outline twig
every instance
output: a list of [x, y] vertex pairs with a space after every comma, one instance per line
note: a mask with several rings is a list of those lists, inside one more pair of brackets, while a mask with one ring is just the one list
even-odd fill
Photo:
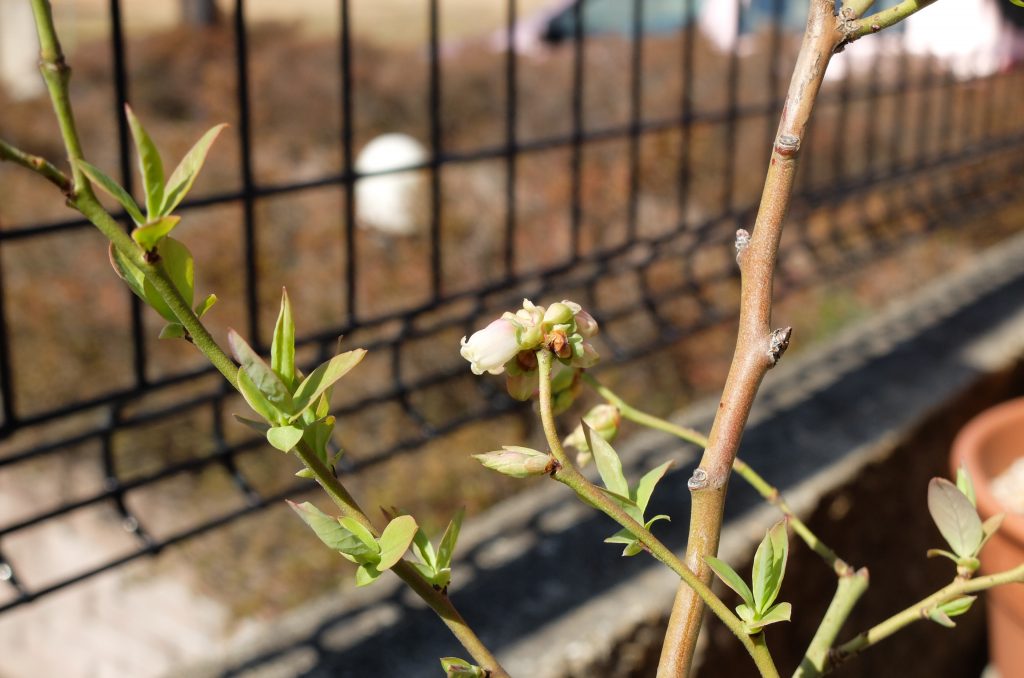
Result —
[[72, 181], [62, 172], [58, 168], [42, 157], [27, 153], [0, 139], [0, 159], [16, 163], [40, 175], [55, 185], [66, 195], [70, 195], [72, 191]]
[[[729, 474], [757, 391], [766, 372], [777, 362], [786, 343], [773, 343], [772, 339], [779, 336], [770, 327], [773, 277], [783, 219], [790, 200], [799, 152], [811, 111], [833, 51], [843, 38], [833, 14], [834, 3], [830, 0], [810, 0], [808, 22], [776, 136], [757, 217], [749, 242], [737, 256], [741, 273], [741, 297], [738, 339], [722, 397], [699, 468], [691, 484], [692, 508], [685, 563], [705, 581], [710, 581], [711, 573], [703, 558], [717, 553]], [[681, 586], [675, 600], [657, 674], [664, 677], [688, 675], [703, 617], [703, 605], [690, 588]]]
[[711, 609], [736, 636], [751, 656], [763, 676], [777, 676], [778, 674], [767, 648], [757, 637], [764, 634], [749, 635], [744, 631], [742, 622], [711, 590], [707, 583], [701, 580], [669, 549], [648, 530], [630, 516], [606, 494], [587, 480], [572, 464], [562, 445], [555, 423], [553, 411], [550, 379], [553, 354], [546, 347], [537, 352], [539, 379], [539, 407], [546, 439], [551, 453], [558, 464], [551, 476], [571, 488], [582, 500], [600, 510], [628, 530], [645, 546], [649, 553], [667, 566], [680, 576], [684, 586], [693, 587], [696, 596]]
[[848, 618], [853, 608], [868, 587], [869, 577], [866, 567], [854, 572], [850, 572], [840, 576], [834, 596], [799, 666], [795, 672], [793, 678], [816, 678], [822, 674], [826, 666], [830, 650], [843, 625]]
[[1015, 568], [991, 575], [968, 579], [959, 579], [864, 632], [830, 652], [826, 672], [884, 639], [901, 629], [919, 620], [928, 618], [928, 611], [934, 607], [968, 594], [986, 590], [998, 585], [1013, 583], [1024, 583], [1024, 563]]
[[863, 18], [853, 18], [859, 14], [841, 15], [841, 19], [844, 19], [841, 29], [845, 36], [843, 43], [849, 43], [861, 37], [875, 33], [902, 21], [918, 11], [934, 3], [937, 0], [903, 0], [899, 4]]

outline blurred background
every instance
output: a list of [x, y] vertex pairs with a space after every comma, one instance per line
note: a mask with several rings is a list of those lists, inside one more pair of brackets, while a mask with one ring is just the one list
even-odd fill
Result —
[[[207, 127], [229, 122], [183, 211], [178, 235], [196, 255], [197, 293], [219, 295], [207, 325], [220, 340], [232, 326], [265, 351], [284, 286], [295, 307], [302, 362], [312, 365], [343, 344], [370, 348], [369, 357], [336, 389], [337, 444], [347, 450], [339, 469], [365, 507], [400, 505], [434, 535], [460, 505], [473, 517], [521, 486], [483, 471], [468, 455], [506, 443], [540, 443], [531, 412], [505, 396], [502, 378], [473, 378], [457, 351], [459, 339], [527, 296], [540, 304], [568, 297], [585, 305], [601, 323], [602, 379], [637, 405], [664, 417], [721, 388], [731, 353], [739, 289], [732, 242], [737, 227], [751, 228], [770, 147], [806, 13], [805, 0], [312, 0], [298, 4], [260, 0], [67, 0], [54, 4], [56, 22], [73, 74], [70, 90], [87, 157], [137, 195], [139, 184], [121, 104], [130, 102], [172, 167]], [[50, 185], [18, 167], [0, 166], [0, 675], [157, 676], [223, 651], [225, 644], [325, 596], [349, 595], [352, 574], [285, 509], [282, 498], [321, 500], [293, 475], [295, 461], [270, 449], [230, 418], [247, 410], [187, 343], [158, 340], [159, 318], [139, 305], [108, 267], [104, 238], [65, 207]], [[1004, 0], [945, 0], [893, 30], [855, 42], [834, 59], [808, 134], [780, 256], [776, 316], [794, 327], [794, 353], [968, 262], [1024, 225], [1023, 11]], [[36, 67], [38, 46], [25, 0], [0, 0], [0, 138], [56, 161], [64, 158], [59, 134]]]

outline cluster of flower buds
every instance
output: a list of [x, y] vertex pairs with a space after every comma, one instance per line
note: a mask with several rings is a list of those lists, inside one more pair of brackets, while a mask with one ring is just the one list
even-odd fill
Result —
[[588, 340], [598, 332], [598, 326], [594, 318], [577, 304], [566, 299], [543, 308], [524, 298], [522, 307], [514, 312], [507, 312], [486, 327], [461, 341], [461, 355], [469, 361], [474, 374], [488, 373], [498, 375], [507, 372], [507, 389], [515, 399], [527, 400], [535, 394], [538, 388], [536, 351], [546, 347], [558, 358], [562, 366], [552, 377], [554, 405], [555, 411], [562, 411], [571, 404], [579, 390], [578, 370], [592, 367], [598, 360], [598, 354]]

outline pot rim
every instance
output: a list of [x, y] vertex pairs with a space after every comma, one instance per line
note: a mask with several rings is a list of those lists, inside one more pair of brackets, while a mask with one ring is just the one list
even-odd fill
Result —
[[[1016, 424], [1024, 430], [1024, 396], [1003, 402], [983, 411], [970, 420], [958, 434], [953, 443], [951, 453], [951, 464], [954, 477], [962, 462], [973, 480], [979, 513], [984, 520], [998, 513], [1007, 513], [996, 538], [1002, 537], [1024, 545], [1024, 515], [1006, 511], [991, 492], [991, 479], [985, 474], [980, 459], [980, 452], [983, 443], [993, 430]], [[1020, 454], [1024, 458], [1024, 444]]]

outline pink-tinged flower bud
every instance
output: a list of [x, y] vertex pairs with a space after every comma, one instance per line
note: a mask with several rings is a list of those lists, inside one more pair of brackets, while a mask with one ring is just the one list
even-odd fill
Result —
[[[618, 432], [621, 421], [621, 414], [617, 408], [608, 404], [601, 404], [592, 408], [583, 418], [583, 422], [606, 441], [613, 441]], [[579, 424], [571, 434], [564, 439], [563, 446], [572, 447], [578, 449], [577, 462], [581, 467], [588, 463], [591, 457], [589, 445], [583, 430], [583, 424]]]
[[537, 371], [525, 372], [520, 371], [514, 374], [512, 369], [509, 369], [506, 381], [506, 388], [509, 394], [515, 399], [521, 401], [528, 401], [534, 394], [539, 386], [538, 375]]
[[554, 461], [551, 456], [529, 448], [514, 446], [503, 446], [502, 450], [472, 455], [486, 467], [503, 474], [519, 478], [541, 475], [552, 472]]
[[577, 331], [584, 339], [589, 338], [597, 334], [599, 329], [597, 322], [592, 315], [585, 311], [581, 310], [575, 316], [576, 327]]
[[587, 369], [591, 368], [599, 361], [600, 357], [596, 350], [588, 341], [581, 344], [582, 355], [576, 356], [571, 360], [571, 366], [576, 368]]
[[505, 319], [499, 319], [492, 322], [485, 328], [474, 333], [467, 341], [466, 337], [462, 337], [460, 354], [470, 362], [473, 373], [479, 375], [485, 372], [496, 375], [501, 374], [504, 370], [504, 365], [515, 357], [520, 350], [516, 335], [516, 327], [509, 321]]

